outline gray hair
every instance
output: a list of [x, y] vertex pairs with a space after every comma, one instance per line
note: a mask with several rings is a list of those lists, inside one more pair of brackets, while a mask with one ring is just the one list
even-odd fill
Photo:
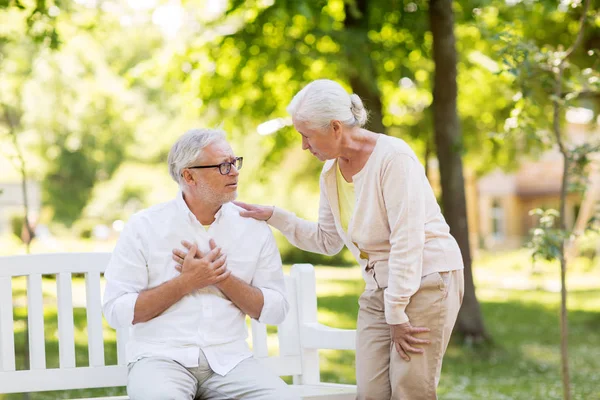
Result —
[[172, 146], [168, 156], [169, 172], [172, 178], [181, 186], [183, 181], [182, 176], [182, 170], [187, 167], [191, 166], [202, 154], [204, 148], [213, 143], [219, 140], [226, 140], [224, 132], [216, 129], [201, 128], [203, 129], [192, 129], [183, 134]]
[[295, 120], [307, 122], [317, 128], [324, 128], [328, 126], [332, 120], [338, 120], [347, 126], [358, 126], [363, 127], [366, 123], [368, 118], [368, 114], [359, 96], [355, 94], [348, 94], [344, 88], [338, 83], [334, 81], [326, 79], [320, 79], [310, 83], [297, 93], [287, 107], [288, 112]]

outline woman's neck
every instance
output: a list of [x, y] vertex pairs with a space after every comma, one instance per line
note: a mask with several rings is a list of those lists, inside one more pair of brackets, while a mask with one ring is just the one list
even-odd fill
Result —
[[354, 128], [342, 140], [340, 148], [340, 156], [338, 157], [342, 163], [350, 165], [359, 164], [363, 163], [366, 158], [371, 154], [377, 140], [377, 134], [362, 128]]

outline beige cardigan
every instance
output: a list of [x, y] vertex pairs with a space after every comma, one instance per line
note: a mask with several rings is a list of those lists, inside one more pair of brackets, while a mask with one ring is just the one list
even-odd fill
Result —
[[341, 228], [336, 179], [337, 160], [330, 160], [325, 163], [320, 180], [321, 193], [318, 224], [298, 218], [293, 213], [277, 208], [267, 222], [282, 232], [293, 245], [307, 251], [331, 255], [338, 253], [345, 243], [360, 265], [367, 289], [384, 288], [385, 314], [387, 324], [400, 324], [409, 321], [405, 311], [410, 299], [419, 289], [422, 277], [432, 273], [463, 269], [463, 262], [459, 247], [450, 233], [422, 167], [413, 151], [403, 140], [380, 134], [374, 149], [363, 169], [353, 176], [356, 198], [355, 210], [348, 227], [349, 235]]

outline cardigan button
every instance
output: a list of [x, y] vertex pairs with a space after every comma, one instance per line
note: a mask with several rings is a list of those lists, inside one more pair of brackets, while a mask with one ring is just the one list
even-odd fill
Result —
[[357, 244], [358, 243], [354, 242], [353, 243], [360, 252], [359, 257], [364, 260], [368, 260], [369, 259], [368, 254], [361, 250]]

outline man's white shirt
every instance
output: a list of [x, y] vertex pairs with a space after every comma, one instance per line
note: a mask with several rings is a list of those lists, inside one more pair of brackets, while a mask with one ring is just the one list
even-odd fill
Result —
[[170, 358], [187, 367], [197, 367], [200, 349], [204, 352], [212, 370], [223, 376], [241, 361], [252, 356], [246, 341], [248, 336], [244, 313], [213, 285], [187, 295], [158, 316], [146, 322], [132, 325], [136, 300], [141, 291], [154, 288], [179, 275], [172, 257], [172, 249], [177, 248], [184, 250], [181, 241], [197, 242], [200, 252], [209, 252], [209, 241], [211, 237], [227, 256], [227, 267], [232, 274], [262, 291], [264, 298], [264, 305], [259, 318], [260, 322], [274, 325], [282, 323], [288, 310], [281, 258], [271, 231], [266, 223], [239, 216], [239, 207], [231, 203], [224, 204], [215, 217], [215, 221], [207, 231], [190, 211], [180, 192], [174, 200], [143, 210], [132, 217], [121, 234], [105, 273], [106, 285], [103, 301], [103, 310], [108, 323], [115, 328], [130, 327], [130, 336], [127, 346], [127, 360], [132, 363], [144, 357], [157, 356]]

